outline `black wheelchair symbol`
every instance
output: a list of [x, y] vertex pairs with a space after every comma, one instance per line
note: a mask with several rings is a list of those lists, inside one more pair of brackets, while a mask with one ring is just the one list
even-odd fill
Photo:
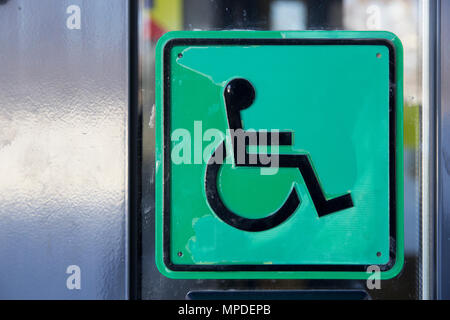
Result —
[[[238, 215], [227, 208], [223, 202], [219, 193], [217, 182], [219, 171], [226, 158], [226, 144], [224, 140], [215, 150], [208, 162], [205, 177], [205, 190], [208, 203], [218, 217], [228, 224], [238, 229], [253, 232], [271, 229], [281, 224], [296, 211], [300, 204], [300, 200], [294, 187], [292, 188], [286, 201], [280, 208], [265, 218], [254, 219], [246, 218]], [[319, 217], [324, 216], [342, 210], [353, 207], [353, 201], [350, 193], [327, 200], [323, 192], [308, 155], [304, 154], [293, 155], [279, 154], [279, 168], [298, 168], [302, 175]], [[246, 109], [251, 106], [255, 98], [255, 89], [247, 79], [237, 78], [230, 81], [225, 87], [224, 96], [229, 129], [235, 130], [242, 130], [240, 111]], [[238, 144], [235, 137], [231, 138], [235, 166], [246, 167], [267, 167], [271, 165], [254, 158], [250, 161], [250, 156], [246, 147], [252, 145], [246, 138], [243, 151], [244, 159], [238, 159]], [[279, 132], [278, 143], [271, 132], [264, 132], [266, 139], [261, 139], [261, 132], [252, 132], [256, 137], [257, 145], [292, 145], [292, 132]]]

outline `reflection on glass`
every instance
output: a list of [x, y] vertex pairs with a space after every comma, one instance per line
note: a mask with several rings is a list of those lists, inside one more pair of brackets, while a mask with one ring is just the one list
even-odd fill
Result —
[[169, 298], [184, 299], [190, 290], [239, 289], [265, 289], [358, 288], [366, 291], [366, 283], [362, 281], [254, 280], [243, 281], [231, 280], [171, 280], [164, 277], [156, 270], [154, 259], [154, 110], [154, 55], [155, 43], [161, 35], [170, 30], [212, 30], [241, 29], [264, 30], [315, 30], [319, 29], [336, 30], [385, 30], [393, 32], [401, 39], [404, 47], [405, 151], [405, 266], [400, 276], [392, 280], [383, 281], [381, 289], [368, 291], [371, 298], [389, 298], [412, 299], [420, 298], [420, 284], [418, 276], [420, 272], [420, 254], [419, 247], [420, 235], [419, 152], [420, 144], [419, 137], [422, 94], [422, 83], [421, 79], [422, 67], [421, 2], [417, 0], [222, 0], [140, 0], [141, 12], [141, 57], [142, 75], [141, 102], [143, 106], [143, 206], [142, 219], [143, 232], [142, 283], [142, 298], [147, 299]]

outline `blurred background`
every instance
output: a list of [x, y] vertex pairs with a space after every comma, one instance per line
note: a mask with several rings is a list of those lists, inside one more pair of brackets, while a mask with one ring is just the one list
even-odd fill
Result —
[[405, 266], [401, 274], [393, 280], [382, 281], [382, 289], [369, 291], [371, 298], [396, 299], [421, 299], [421, 244], [420, 153], [420, 120], [422, 97], [422, 48], [423, 44], [422, 29], [422, 1], [415, 0], [214, 0], [139, 0], [140, 47], [139, 52], [141, 69], [140, 80], [140, 101], [143, 112], [143, 133], [142, 266], [142, 276], [141, 293], [143, 299], [184, 299], [190, 290], [256, 289], [357, 289], [366, 290], [366, 281], [294, 280], [173, 280], [163, 277], [156, 269], [154, 258], [154, 179], [155, 175], [154, 160], [154, 71], [155, 45], [161, 35], [172, 30], [224, 30], [235, 29], [268, 30], [386, 30], [395, 33], [402, 41], [404, 48], [404, 72], [405, 86], [404, 90], [405, 150]]

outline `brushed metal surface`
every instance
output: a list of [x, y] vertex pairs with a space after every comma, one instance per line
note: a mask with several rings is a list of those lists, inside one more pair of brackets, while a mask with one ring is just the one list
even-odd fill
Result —
[[437, 93], [438, 109], [437, 113], [438, 123], [437, 138], [438, 142], [437, 147], [437, 178], [438, 182], [437, 187], [437, 263], [437, 298], [446, 300], [450, 299], [450, 199], [449, 195], [450, 191], [450, 93], [448, 89], [450, 84], [450, 23], [449, 19], [450, 13], [450, 1], [439, 1], [439, 16], [438, 53], [438, 70], [437, 83], [438, 89]]
[[[127, 182], [128, 60], [128, 2], [121, 0], [10, 0], [0, 4], [0, 235], [0, 299], [122, 299], [127, 297]], [[66, 286], [68, 265], [78, 265], [81, 270], [81, 290], [69, 290]], [[69, 29], [65, 22], [70, 15], [66, 11], [70, 5], [78, 5], [81, 11], [81, 29]]]

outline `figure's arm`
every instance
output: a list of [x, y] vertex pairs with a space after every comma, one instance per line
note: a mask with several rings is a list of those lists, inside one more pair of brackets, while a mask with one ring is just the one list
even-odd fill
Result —
[[[257, 141], [256, 146], [266, 146], [276, 145], [285, 146], [289, 146], [293, 144], [293, 136], [292, 132], [263, 132], [259, 131], [255, 132], [248, 132], [247, 130], [246, 134], [249, 138], [247, 141], [251, 142], [248, 145], [256, 145], [252, 142]], [[255, 138], [254, 134], [256, 136], [256, 140]]]

